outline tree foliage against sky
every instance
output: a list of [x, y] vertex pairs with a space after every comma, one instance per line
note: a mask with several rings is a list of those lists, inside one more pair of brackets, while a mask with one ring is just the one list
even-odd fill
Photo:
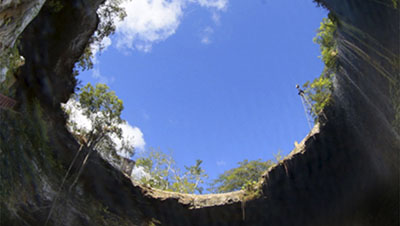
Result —
[[[123, 102], [116, 96], [114, 91], [109, 91], [109, 87], [104, 84], [98, 84], [94, 87], [89, 83], [84, 87], [82, 88], [80, 93], [75, 95], [72, 100], [72, 105], [65, 105], [64, 109], [69, 116], [67, 123], [71, 131], [80, 143], [90, 149], [98, 151], [103, 157], [112, 162], [118, 161], [119, 158], [117, 154], [119, 152], [125, 152], [125, 154], [129, 156], [133, 155], [134, 151], [133, 147], [129, 141], [122, 140], [122, 130], [120, 126], [123, 121], [121, 118], [121, 113], [123, 109]], [[118, 148], [114, 140], [119, 139], [121, 140], [121, 147]]]
[[221, 193], [234, 191], [239, 190], [243, 188], [248, 184], [253, 184], [256, 182], [258, 182], [261, 177], [261, 175], [265, 172], [271, 167], [276, 164], [270, 160], [266, 161], [262, 161], [261, 159], [249, 161], [247, 159], [237, 163], [238, 167], [231, 169], [227, 171], [222, 174], [209, 185], [212, 186], [208, 190], [215, 193]]
[[[107, 37], [115, 33], [116, 27], [115, 22], [123, 20], [126, 16], [125, 10], [121, 7], [121, 3], [125, 0], [107, 0], [97, 11], [100, 20], [94, 35], [90, 39], [83, 53], [78, 61], [77, 66], [82, 70], [88, 70], [93, 68], [93, 61], [92, 59], [96, 53], [95, 50], [101, 51], [104, 47], [102, 41]], [[77, 69], [73, 73], [78, 74]]]
[[310, 109], [309, 108], [309, 113], [314, 119], [316, 122], [318, 120], [318, 116], [322, 111], [329, 103], [331, 99], [330, 98], [333, 86], [332, 85], [332, 80], [336, 69], [337, 55], [337, 46], [334, 38], [336, 31], [336, 25], [333, 21], [328, 18], [324, 18], [321, 24], [317, 34], [315, 38], [314, 37], [314, 42], [320, 45], [321, 54], [321, 58], [325, 65], [324, 69], [320, 76], [312, 82], [307, 81], [303, 86], [306, 97], [309, 99], [312, 105]]
[[[174, 160], [171, 156], [151, 148], [146, 155], [137, 159], [136, 162], [136, 169], [141, 169], [133, 173], [134, 179], [138, 180], [142, 183], [151, 187], [163, 190], [185, 193], [198, 193], [202, 194], [204, 189], [201, 185], [208, 176], [205, 172], [205, 170], [201, 168], [202, 160], [196, 160], [196, 163], [190, 167], [186, 166], [184, 172], [177, 168]], [[266, 172], [270, 167], [274, 166], [278, 162], [282, 160], [281, 152], [279, 152], [273, 156], [275, 156], [276, 162], [271, 160], [263, 161], [261, 159], [249, 161], [245, 160], [238, 163], [238, 167], [229, 170], [225, 172], [212, 182], [207, 190], [214, 193], [222, 193], [251, 188], [261, 179], [262, 174]]]
[[203, 188], [201, 185], [208, 176], [205, 172], [205, 170], [201, 168], [202, 160], [196, 160], [195, 164], [191, 166], [185, 166], [185, 170], [183, 172], [177, 167], [173, 158], [169, 155], [151, 148], [145, 157], [141, 157], [136, 160], [136, 167], [139, 168], [141, 167], [146, 174], [140, 178], [140, 182], [151, 187], [168, 191], [172, 191], [184, 193], [195, 193], [197, 192], [201, 194], [203, 192]]

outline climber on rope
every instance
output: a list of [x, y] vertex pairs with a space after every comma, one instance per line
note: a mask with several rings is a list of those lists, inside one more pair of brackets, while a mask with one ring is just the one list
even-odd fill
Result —
[[301, 98], [302, 102], [305, 112], [309, 126], [311, 131], [311, 126], [313, 123], [313, 121], [309, 116], [308, 112], [312, 112], [318, 119], [321, 114], [326, 120], [327, 118], [325, 114], [321, 109], [321, 111], [317, 113], [313, 107], [312, 103], [311, 102], [305, 94], [304, 89], [303, 91], [297, 83], [296, 87], [298, 91], [298, 94]]
[[311, 118], [309, 117], [308, 112], [310, 109], [311, 111], [313, 110], [312, 107], [311, 103], [310, 103], [305, 95], [304, 95], [305, 93], [300, 87], [297, 83], [296, 87], [298, 91], [298, 94], [301, 98], [302, 104], [304, 108], [305, 115], [307, 119], [307, 120], [310, 130], [312, 130], [312, 125], [313, 123]]
[[298, 84], [297, 83], [296, 88], [297, 88], [299, 92], [298, 91], [298, 95], [303, 96], [304, 95], [304, 91], [302, 90]]

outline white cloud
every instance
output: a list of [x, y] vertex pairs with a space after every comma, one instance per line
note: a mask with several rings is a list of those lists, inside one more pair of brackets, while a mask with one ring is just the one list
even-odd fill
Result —
[[[92, 129], [92, 124], [89, 119], [85, 116], [84, 117], [83, 112], [81, 108], [80, 109], [80, 105], [75, 99], [71, 98], [70, 98], [66, 104], [62, 104], [62, 106], [65, 110], [66, 112], [70, 112], [69, 115], [69, 120], [67, 121], [71, 121], [76, 123], [78, 128], [84, 130], [84, 131], [88, 131]], [[73, 128], [71, 127], [67, 128], [71, 131]]]
[[[127, 15], [125, 19], [121, 21], [117, 18], [113, 21], [116, 25], [116, 34], [115, 38], [117, 48], [125, 53], [135, 49], [139, 51], [146, 52], [151, 51], [153, 44], [163, 41], [175, 33], [179, 26], [183, 17], [184, 10], [188, 4], [197, 4], [210, 10], [212, 14], [212, 19], [218, 26], [220, 22], [220, 12], [227, 8], [228, 0], [125, 0], [122, 4], [126, 11]], [[98, 66], [100, 62], [98, 58], [99, 53], [108, 49], [113, 43], [109, 37], [105, 37], [101, 42], [100, 45], [95, 43], [91, 45], [93, 56], [92, 60], [94, 64], [92, 75], [98, 82], [110, 84], [114, 82], [115, 78], [106, 76], [101, 73]], [[212, 42], [211, 37], [214, 32], [212, 28], [208, 26], [201, 32], [201, 43], [208, 44]], [[100, 7], [99, 11], [103, 10]]]
[[219, 10], [225, 10], [227, 6], [228, 2], [228, 0], [191, 0], [198, 2], [199, 5], [204, 7], [213, 8]]
[[135, 180], [140, 181], [143, 177], [147, 179], [150, 179], [151, 177], [151, 175], [145, 171], [143, 167], [141, 166], [137, 167], [136, 165], [132, 170], [131, 174], [131, 178]]
[[[124, 150], [122, 143], [126, 142], [125, 144], [132, 147], [141, 152], [145, 150], [145, 142], [142, 131], [141, 132], [140, 128], [131, 126], [127, 121], [119, 125], [122, 131], [122, 135], [121, 139], [114, 135], [110, 136], [116, 146], [115, 147], [119, 155], [124, 156], [122, 157], [131, 158], [127, 154], [127, 150]], [[79, 103], [75, 99], [71, 98], [67, 103], [62, 105], [66, 112], [70, 112], [68, 121], [76, 123], [77, 128], [86, 131], [90, 131], [92, 128], [92, 124], [90, 119], [84, 115]], [[72, 132], [72, 125], [68, 129]]]
[[[131, 145], [138, 151], [144, 152], [145, 148], [145, 144], [146, 144], [144, 140], [142, 131], [137, 127], [135, 127], [131, 126], [128, 122], [124, 122], [126, 123], [122, 123], [119, 127], [122, 129], [122, 140], [128, 141], [130, 145]], [[113, 140], [116, 144], [116, 148], [119, 149], [122, 147], [122, 143], [120, 139], [116, 138], [118, 139]]]
[[116, 22], [117, 44], [117, 48], [124, 48], [137, 49], [146, 52], [150, 51], [153, 43], [154, 43], [164, 40], [176, 32], [182, 16], [183, 0], [173, 0], [169, 1], [163, 0], [135, 0], [124, 2], [122, 6], [125, 8], [127, 15], [123, 21]]
[[[185, 8], [189, 4], [197, 4], [212, 11], [212, 20], [217, 24], [219, 24], [220, 16], [218, 12], [226, 10], [228, 4], [228, 0], [132, 0], [126, 1], [121, 6], [125, 8], [127, 15], [123, 21], [115, 20], [116, 28], [116, 45], [118, 49], [128, 52], [127, 49], [134, 49], [145, 52], [151, 51], [152, 45], [166, 39], [172, 35], [175, 34], [182, 20]], [[202, 39], [202, 43], [209, 43], [209, 37]]]
[[100, 43], [101, 44], [92, 43], [90, 46], [92, 53], [93, 59], [92, 57], [93, 64], [98, 64], [99, 62], [97, 58], [97, 56], [100, 52], [105, 51], [107, 50], [110, 45], [111, 47], [112, 41], [109, 37], [105, 37]]
[[109, 37], [105, 37], [101, 42], [101, 43], [103, 50], [106, 50], [112, 43], [111, 39]]

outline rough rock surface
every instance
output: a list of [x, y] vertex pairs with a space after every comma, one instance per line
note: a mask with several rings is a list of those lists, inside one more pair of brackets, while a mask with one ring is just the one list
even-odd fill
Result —
[[0, 82], [3, 82], [5, 80], [7, 71], [9, 70], [7, 63], [8, 52], [7, 50], [13, 47], [18, 37], [21, 33], [31, 21], [37, 14], [41, 8], [45, 1], [46, 0], [23, 0], [19, 1], [5, 0], [0, 2], [0, 68]]
[[2, 0], [0, 3], [0, 40], [0, 55], [5, 52], [5, 50], [13, 46], [17, 38], [20, 34], [31, 21], [37, 14], [41, 8], [45, 0], [22, 0], [18, 1], [8, 0]]
[[[72, 75], [73, 64], [81, 54], [98, 21], [95, 12], [102, 0], [60, 0], [63, 6], [57, 13], [46, 3], [38, 15], [21, 35], [21, 52], [27, 60], [17, 75], [19, 109], [30, 104], [36, 97], [45, 111], [42, 117], [46, 120], [48, 141], [51, 148], [51, 156], [59, 164], [58, 168], [44, 164], [39, 160], [43, 150], [36, 148], [20, 148], [29, 157], [13, 159], [18, 164], [32, 164], [31, 172], [34, 178], [27, 182], [24, 174], [16, 176], [14, 193], [8, 196], [1, 196], [0, 225], [44, 225], [50, 210], [55, 207], [47, 225], [145, 225], [151, 222], [162, 225], [328, 225], [399, 225], [399, 162], [400, 138], [393, 125], [396, 113], [394, 107], [400, 100], [393, 98], [393, 89], [398, 89], [399, 76], [399, 10], [394, 8], [391, 0], [321, 0], [339, 22], [337, 38], [339, 46], [339, 70], [336, 77], [333, 104], [325, 110], [328, 119], [313, 131], [296, 150], [281, 163], [264, 174], [264, 179], [261, 186], [262, 194], [252, 199], [245, 199], [246, 194], [242, 191], [231, 193], [199, 196], [160, 191], [135, 184], [124, 174], [114, 169], [97, 155], [93, 155], [82, 174], [77, 187], [70, 191], [64, 189], [57, 195], [63, 177], [79, 146], [65, 127], [65, 119], [59, 104], [66, 101], [75, 88], [75, 79]], [[0, 132], [0, 156], [14, 151], [9, 148], [9, 138], [2, 128]], [[5, 161], [1, 161], [2, 181], [4, 172], [10, 169]], [[72, 175], [77, 172], [78, 165], [72, 165]], [[87, 149], [83, 150], [77, 159], [79, 163]], [[2, 119], [0, 129], [8, 123]], [[71, 182], [71, 178], [67, 178], [65, 187]], [[19, 196], [11, 195], [18, 191]]]

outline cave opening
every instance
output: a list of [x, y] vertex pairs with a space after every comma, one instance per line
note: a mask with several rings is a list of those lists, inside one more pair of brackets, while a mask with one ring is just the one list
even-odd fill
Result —
[[[10, 80], [2, 78], [2, 93], [15, 101], [6, 100], [7, 108], [0, 108], [0, 187], [0, 224], [8, 225], [271, 225], [398, 225], [399, 199], [399, 90], [398, 1], [354, 0], [350, 1], [332, 0], [323, 1], [333, 13], [324, 24], [325, 32], [337, 28], [337, 48], [330, 48], [327, 44], [322, 51], [322, 58], [326, 66], [332, 64], [337, 74], [332, 104], [318, 106], [330, 108], [324, 114], [330, 119], [322, 123], [301, 146], [299, 152], [294, 153], [264, 174], [258, 190], [251, 183], [244, 189], [230, 193], [198, 195], [163, 191], [132, 182], [127, 174], [121, 173], [93, 151], [94, 147], [113, 144], [110, 140], [98, 146], [83, 137], [74, 137], [65, 126], [66, 115], [59, 106], [71, 96], [76, 84], [71, 72], [76, 61], [96, 28], [96, 10], [103, 1], [59, 0], [44, 1], [30, 1], [2, 2], [1, 6], [15, 4], [11, 7], [0, 7], [4, 19], [1, 43], [1, 73], [8, 75], [3, 66], [10, 66], [9, 60], [13, 59], [16, 67]], [[285, 101], [284, 95], [273, 91], [282, 87], [278, 80], [271, 81], [269, 77], [284, 74], [285, 67], [279, 64], [283, 59], [289, 62], [298, 60], [299, 67], [289, 68], [302, 75], [302, 66], [308, 70], [305, 57], [301, 58], [296, 44], [284, 52], [284, 44], [303, 40], [297, 31], [304, 27], [284, 27], [291, 35], [286, 36], [279, 32], [259, 32], [262, 23], [278, 26], [275, 20], [252, 20], [249, 24], [240, 16], [250, 8], [225, 8], [215, 2], [199, 1], [198, 6], [184, 6], [191, 10], [187, 15], [177, 1], [156, 5], [161, 1], [146, 1], [153, 7], [163, 7], [167, 9], [164, 19], [178, 15], [168, 21], [181, 27], [169, 26], [176, 31], [163, 30], [161, 39], [154, 39], [156, 33], [148, 33], [155, 43], [137, 42], [131, 54], [136, 59], [113, 67], [114, 71], [127, 65], [132, 66], [132, 79], [150, 79], [128, 82], [130, 78], [104, 77], [112, 46], [94, 61], [93, 79], [109, 79], [109, 84], [118, 96], [138, 104], [150, 104], [139, 97], [157, 97], [157, 114], [142, 111], [123, 114], [123, 118], [142, 116], [143, 125], [133, 120], [131, 130], [137, 134], [142, 131], [147, 145], [152, 144], [150, 121], [166, 115], [178, 115], [171, 110], [179, 110], [184, 113], [179, 120], [160, 120], [172, 124], [177, 123], [185, 134], [181, 135], [170, 127], [161, 130], [161, 135], [174, 135], [194, 147], [193, 137], [200, 140], [198, 151], [184, 149], [182, 156], [201, 154], [212, 156], [220, 150], [229, 150], [223, 156], [234, 156], [233, 146], [238, 146], [241, 157], [254, 154], [250, 145], [243, 147], [237, 145], [257, 136], [246, 131], [246, 125], [256, 122], [263, 131], [270, 128], [257, 119], [276, 121], [283, 128], [288, 121], [264, 116], [274, 110], [285, 116], [286, 107], [278, 111], [280, 104], [274, 105], [266, 90], [271, 91], [280, 102], [297, 103], [306, 133], [308, 126], [295, 85], [300, 82], [294, 74]], [[213, 138], [229, 148], [214, 148], [210, 139], [204, 139], [206, 132], [231, 135], [228, 139]], [[198, 22], [191, 31], [190, 15], [194, 18], [205, 13], [195, 7], [206, 7], [210, 24]], [[268, 2], [246, 4], [254, 8], [250, 17], [256, 17]], [[112, 93], [105, 98], [111, 103], [120, 103]], [[168, 42], [180, 44], [166, 55], [168, 47]], [[259, 101], [247, 101], [244, 96], [266, 98]], [[297, 14], [303, 3], [295, 3], [296, 9], [287, 14]], [[238, 19], [230, 28], [225, 17]], [[273, 47], [280, 48], [281, 52], [270, 53], [265, 50]], [[128, 86], [119, 91], [117, 87], [118, 80]], [[257, 31], [243, 30], [235, 37], [236, 28], [247, 29], [253, 28]], [[7, 49], [19, 37], [18, 48]], [[225, 120], [233, 119], [234, 123], [227, 127], [223, 126]], [[198, 39], [191, 39], [184, 35], [184, 29]], [[290, 25], [295, 25], [293, 18], [284, 17]], [[197, 94], [200, 102], [194, 103], [193, 94]], [[112, 127], [112, 119], [107, 130], [120, 131]], [[144, 58], [151, 56], [155, 58], [146, 63]], [[266, 73], [278, 66], [277, 73]], [[316, 46], [314, 58], [321, 54]], [[298, 100], [290, 102], [288, 93]], [[273, 131], [279, 140], [280, 129]], [[210, 50], [214, 55], [200, 55]], [[142, 65], [144, 72], [134, 71]], [[153, 25], [164, 25], [165, 19]], [[182, 108], [180, 103], [193, 104]], [[229, 111], [218, 112], [221, 106]], [[146, 70], [161, 72], [153, 75]], [[171, 77], [182, 79], [179, 84]], [[262, 75], [267, 77], [268, 82], [261, 80]], [[122, 111], [121, 107], [112, 109], [116, 112]], [[316, 107], [310, 113], [319, 114]], [[207, 129], [200, 129], [199, 124], [204, 124]], [[340, 26], [331, 27], [336, 20]], [[256, 41], [252, 38], [261, 38], [264, 42]], [[230, 67], [223, 66], [226, 59]], [[163, 125], [157, 122], [156, 129]], [[257, 117], [259, 111], [265, 115]], [[278, 36], [274, 41], [267, 39]], [[21, 58], [13, 51], [19, 51]]]
[[[107, 47], [99, 54], [95, 55], [93, 69], [81, 72], [78, 78], [82, 85], [88, 83], [107, 83], [124, 103], [123, 118], [127, 120], [137, 150], [132, 159], [149, 158], [146, 153], [155, 150], [167, 154], [175, 163], [178, 170], [184, 171], [185, 167], [195, 164], [197, 159], [202, 160], [202, 165], [209, 177], [205, 180], [203, 192], [207, 192], [211, 182], [230, 169], [238, 167], [243, 160], [268, 162], [276, 162], [276, 153], [285, 156], [298, 147], [314, 125], [314, 120], [310, 114], [310, 101], [302, 103], [295, 86], [316, 79], [324, 69], [324, 62], [318, 58], [321, 54], [319, 45], [313, 41], [323, 20], [327, 15], [327, 10], [310, 1], [296, 2], [269, 2], [258, 1], [250, 3], [230, 3], [219, 8], [205, 8], [200, 5], [181, 6], [181, 12], [171, 11], [170, 4], [159, 8], [159, 18], [167, 11], [172, 19], [162, 25], [156, 26], [157, 15], [153, 17], [146, 17], [147, 11], [133, 15], [136, 11], [128, 8], [125, 22], [117, 23], [116, 33], [101, 43]], [[148, 2], [141, 10], [153, 10]], [[143, 175], [142, 171], [135, 170], [139, 175]], [[132, 3], [129, 7], [137, 6]]]

